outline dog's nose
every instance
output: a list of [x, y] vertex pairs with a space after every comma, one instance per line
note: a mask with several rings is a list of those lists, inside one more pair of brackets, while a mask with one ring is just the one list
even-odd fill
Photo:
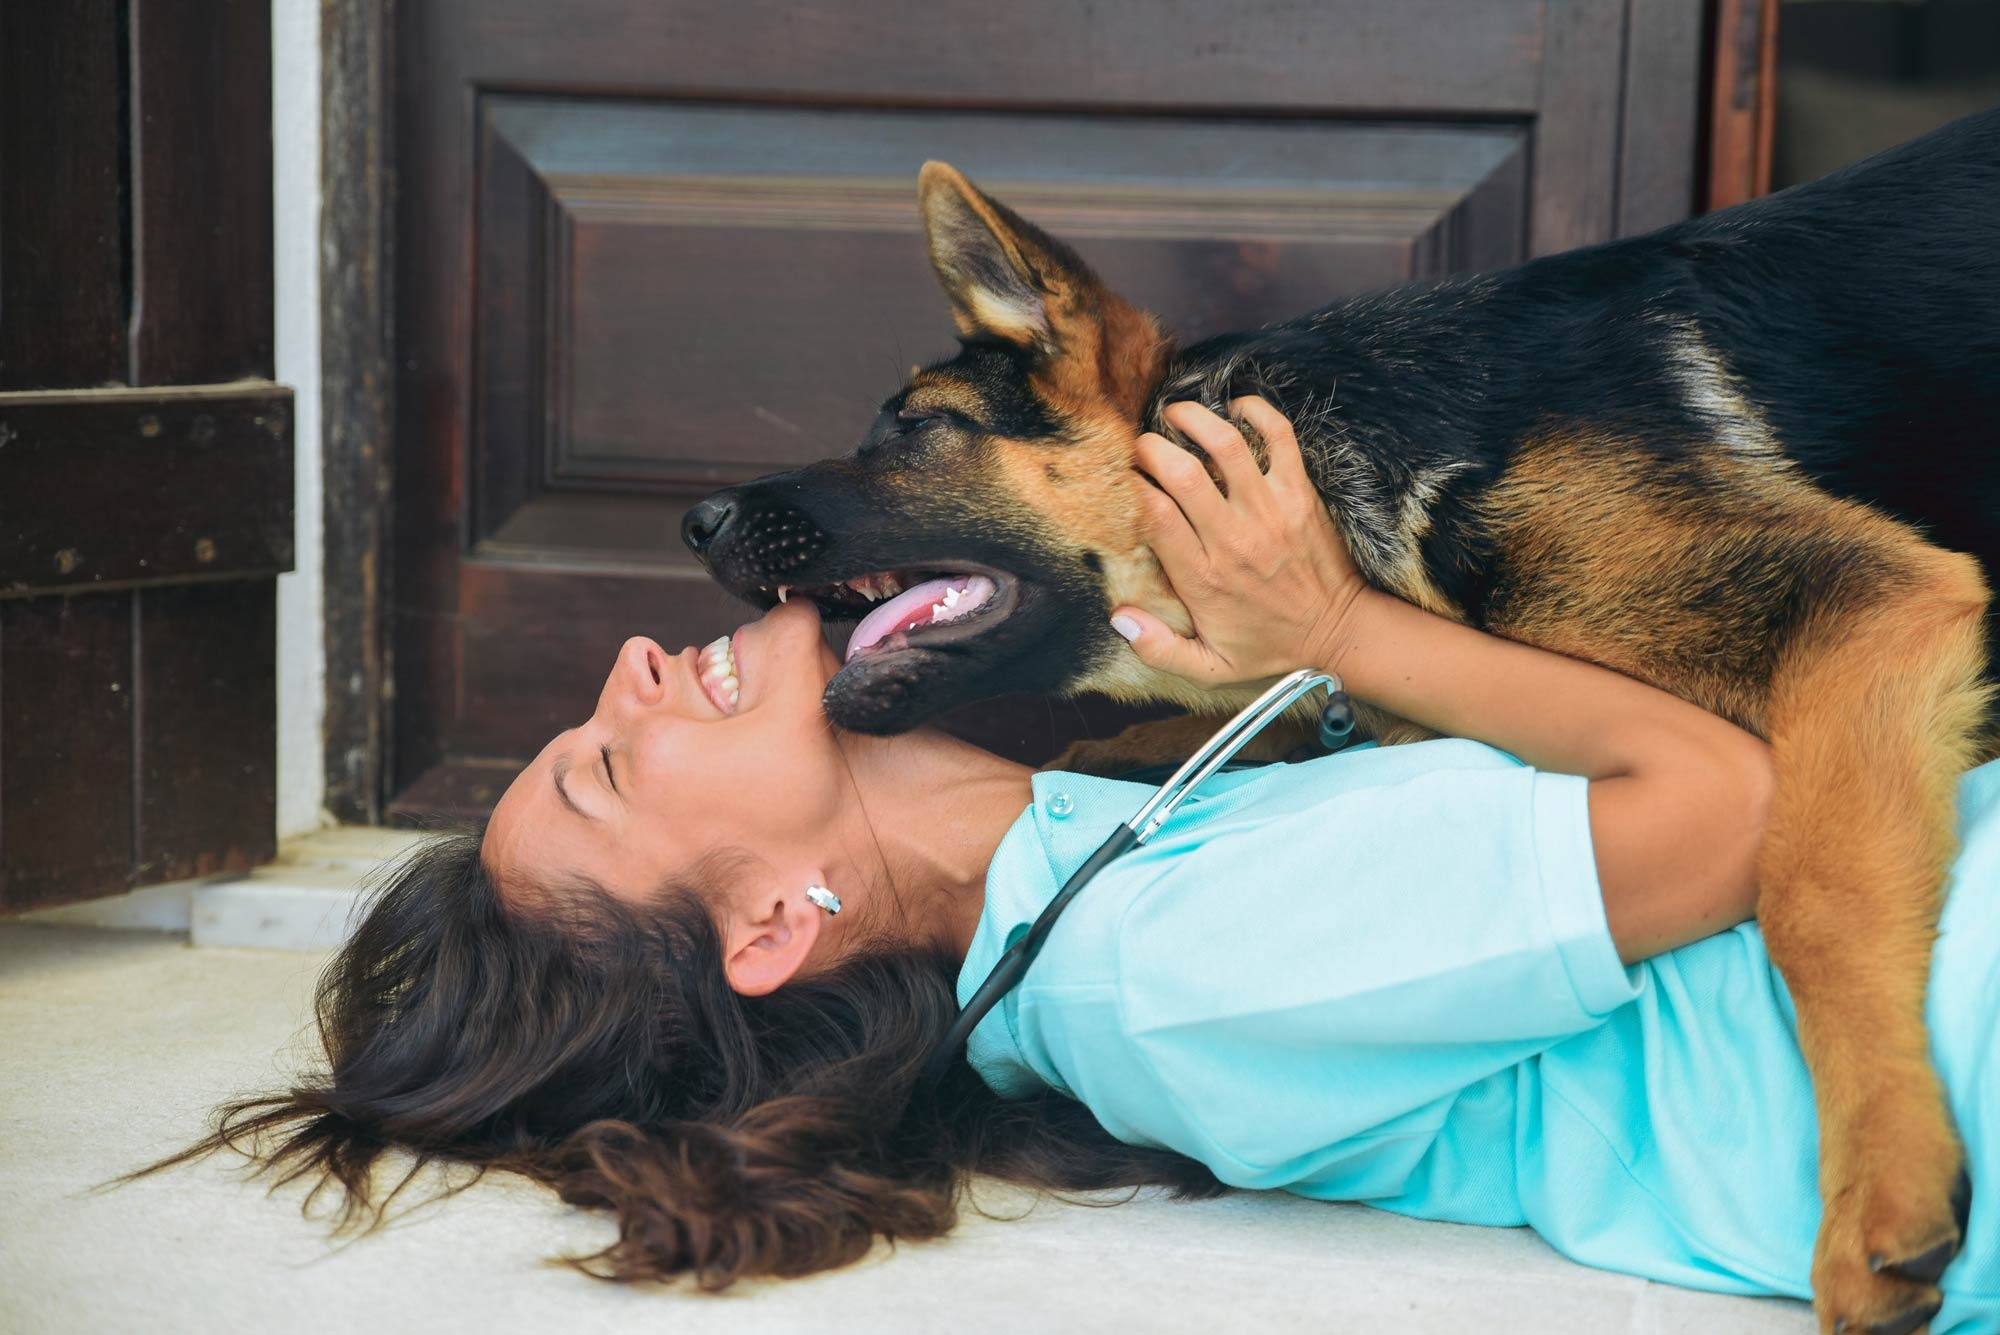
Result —
[[703, 499], [686, 513], [681, 526], [681, 535], [686, 546], [697, 556], [703, 556], [715, 538], [736, 514], [736, 504], [724, 494]]

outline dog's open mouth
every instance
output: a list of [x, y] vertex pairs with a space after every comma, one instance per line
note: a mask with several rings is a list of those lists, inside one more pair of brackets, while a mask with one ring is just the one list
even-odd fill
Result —
[[990, 568], [968, 568], [958, 570], [924, 569], [872, 572], [830, 584], [777, 586], [776, 595], [780, 601], [796, 595], [812, 598], [830, 621], [855, 620], [843, 657], [848, 665], [916, 649], [939, 648], [963, 643], [985, 633], [1014, 610], [1020, 592], [1017, 578]]

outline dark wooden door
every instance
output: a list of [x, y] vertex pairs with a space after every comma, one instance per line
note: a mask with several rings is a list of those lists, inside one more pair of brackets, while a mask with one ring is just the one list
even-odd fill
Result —
[[[1239, 0], [1235, 3], [859, 0], [808, 6], [749, 0], [408, 0], [398, 10], [397, 432], [392, 786], [404, 811], [481, 808], [550, 734], [586, 715], [617, 643], [636, 632], [676, 645], [713, 636], [743, 618], [683, 553], [676, 534], [684, 508], [717, 485], [848, 449], [914, 363], [949, 352], [952, 327], [925, 260], [913, 194], [920, 162], [941, 157], [1075, 245], [1111, 282], [1189, 338], [1286, 317], [1346, 293], [1450, 271], [1483, 268], [1640, 230], [1686, 215], [1692, 197], [1701, 0]], [[980, 739], [1034, 760], [1107, 718], [1038, 701], [980, 713]]]
[[138, 885], [252, 866], [272, 856], [275, 840], [275, 579], [292, 561], [291, 393], [271, 383], [272, 327], [269, 7], [265, 0], [214, 0], [193, 8], [131, 0], [0, 6], [0, 912], [101, 895]]

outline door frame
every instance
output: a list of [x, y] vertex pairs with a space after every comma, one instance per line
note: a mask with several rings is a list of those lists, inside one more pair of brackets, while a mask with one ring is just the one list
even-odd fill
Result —
[[387, 620], [392, 578], [388, 535], [392, 524], [395, 380], [393, 357], [394, 124], [392, 0], [324, 0], [322, 7], [321, 308], [325, 682], [324, 746], [325, 808], [343, 823], [381, 824], [393, 739], [389, 726], [392, 675]]

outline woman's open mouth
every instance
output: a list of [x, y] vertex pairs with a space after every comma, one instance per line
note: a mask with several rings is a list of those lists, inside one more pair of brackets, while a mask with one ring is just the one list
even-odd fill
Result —
[[827, 585], [777, 586], [780, 602], [794, 594], [812, 598], [829, 620], [857, 620], [842, 657], [848, 665], [912, 649], [946, 645], [975, 638], [1006, 617], [1017, 603], [1018, 581], [1012, 576], [988, 569], [876, 571]]
[[725, 635], [708, 644], [700, 652], [696, 668], [699, 684], [717, 710], [725, 715], [734, 713], [740, 702], [739, 672], [734, 651], [733, 636]]

